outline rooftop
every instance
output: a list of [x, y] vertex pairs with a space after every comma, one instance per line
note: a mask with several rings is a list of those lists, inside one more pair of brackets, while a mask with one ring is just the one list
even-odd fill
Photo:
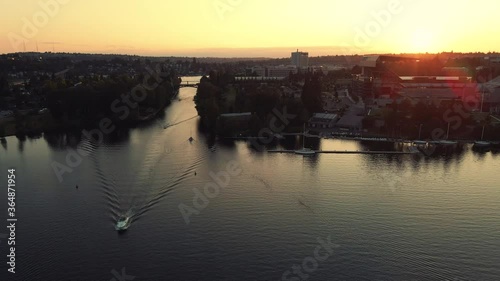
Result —
[[400, 95], [410, 98], [424, 98], [429, 97], [427, 98], [449, 99], [455, 99], [459, 98], [462, 94], [462, 90], [460, 88], [458, 91], [452, 88], [404, 88], [400, 93]]
[[232, 113], [220, 114], [220, 117], [237, 117], [250, 116], [253, 114], [250, 112], [247, 112], [243, 113]]
[[337, 118], [337, 114], [321, 113], [314, 113], [312, 118], [319, 119], [324, 119], [333, 120]]
[[337, 122], [337, 126], [340, 127], [360, 127], [364, 118], [363, 116], [359, 116], [351, 114], [347, 114], [349, 115], [345, 115]]

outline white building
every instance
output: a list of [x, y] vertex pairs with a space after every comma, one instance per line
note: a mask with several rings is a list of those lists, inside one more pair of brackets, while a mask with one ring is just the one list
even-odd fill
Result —
[[260, 77], [283, 78], [288, 77], [290, 73], [296, 74], [298, 69], [294, 66], [274, 66], [264, 67], [258, 66], [260, 67], [252, 67], [251, 72], [256, 74], [259, 78]]
[[291, 64], [299, 68], [307, 68], [308, 66], [309, 61], [308, 56], [309, 54], [306, 52], [300, 52], [297, 50], [296, 52], [292, 52], [291, 55]]
[[251, 70], [253, 74], [254, 72], [257, 76], [261, 77], [265, 77], [267, 76], [266, 73], [267, 72], [265, 67], [260, 67], [260, 66], [258, 67], [253, 67]]
[[296, 74], [297, 72], [297, 68], [294, 66], [277, 66], [273, 67], [268, 67], [267, 70], [267, 77], [288, 77], [290, 73]]

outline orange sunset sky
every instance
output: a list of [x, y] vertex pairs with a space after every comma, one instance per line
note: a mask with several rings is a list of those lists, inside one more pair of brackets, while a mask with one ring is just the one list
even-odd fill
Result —
[[342, 0], [288, 0], [146, 0], [142, 1], [134, 0], [0, 0], [1, 21], [0, 30], [0, 53], [31, 51], [41, 51], [132, 54], [162, 56], [284, 57], [297, 48], [309, 52], [311, 56], [343, 54], [436, 52], [446, 51], [475, 52], [499, 51], [500, 41], [498, 34], [500, 2], [493, 0], [480, 1], [464, 0], [453, 1], [403, 0]]

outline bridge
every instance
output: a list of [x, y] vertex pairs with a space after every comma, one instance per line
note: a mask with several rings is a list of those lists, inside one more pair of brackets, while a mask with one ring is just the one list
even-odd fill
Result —
[[181, 82], [180, 84], [180, 88], [185, 87], [190, 87], [197, 88], [199, 84], [198, 82], [191, 82], [187, 81], [185, 82]]

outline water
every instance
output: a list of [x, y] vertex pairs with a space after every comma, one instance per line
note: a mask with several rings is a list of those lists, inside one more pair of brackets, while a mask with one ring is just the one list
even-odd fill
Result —
[[[284, 273], [314, 254], [319, 238], [337, 245], [327, 259], [307, 266], [314, 268], [306, 273], [308, 280], [498, 280], [500, 273], [500, 218], [499, 155], [494, 153], [476, 153], [467, 148], [451, 156], [415, 159], [411, 156], [359, 155], [320, 155], [308, 158], [289, 154], [267, 154], [255, 150], [245, 142], [213, 142], [197, 131], [198, 121], [192, 99], [196, 89], [182, 88], [179, 97], [166, 111], [165, 118], [125, 132], [117, 132], [98, 145], [74, 135], [46, 136], [21, 142], [15, 137], [7, 137], [7, 145], [0, 149], [1, 182], [6, 182], [6, 168], [16, 167], [17, 181], [16, 276], [7, 275], [6, 264], [2, 261], [0, 280], [118, 280], [113, 271], [135, 276], [134, 280], [281, 280]], [[179, 209], [180, 203], [193, 207], [194, 188], [201, 190], [214, 181], [208, 173], [226, 171], [231, 160], [238, 164], [242, 172], [229, 177], [229, 182], [199, 213], [191, 215], [187, 225]], [[76, 148], [88, 155], [59, 182], [51, 165], [55, 161], [65, 164], [67, 155]], [[361, 143], [349, 141], [324, 140], [315, 144], [324, 149], [355, 150], [364, 148]], [[129, 214], [133, 220], [128, 231], [120, 235], [113, 229], [118, 216]], [[6, 241], [1, 240], [2, 258], [5, 262]], [[286, 145], [301, 147], [292, 140]], [[191, 144], [187, 139], [191, 136], [195, 139]]]

